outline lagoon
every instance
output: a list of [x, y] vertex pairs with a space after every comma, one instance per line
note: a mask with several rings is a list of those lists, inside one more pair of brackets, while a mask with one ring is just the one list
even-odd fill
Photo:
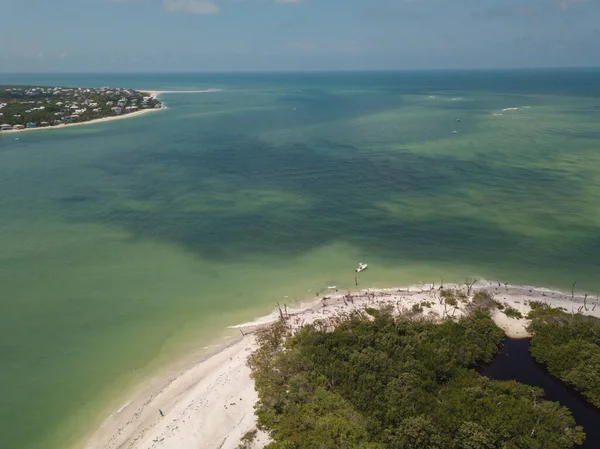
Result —
[[577, 424], [583, 427], [587, 437], [581, 448], [586, 449], [600, 448], [600, 430], [598, 426], [600, 422], [600, 411], [585, 400], [582, 396], [559, 380], [549, 375], [541, 365], [537, 364], [529, 352], [529, 339], [512, 339], [508, 338], [504, 341], [502, 349], [492, 363], [481, 368], [479, 373], [496, 380], [514, 380], [518, 382], [542, 388], [545, 393], [545, 399], [557, 402], [570, 409]]

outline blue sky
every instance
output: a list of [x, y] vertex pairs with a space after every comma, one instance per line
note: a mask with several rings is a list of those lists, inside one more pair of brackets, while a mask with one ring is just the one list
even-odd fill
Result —
[[600, 0], [213, 0], [0, 0], [0, 72], [80, 71], [216, 71], [469, 68], [564, 66], [600, 66]]

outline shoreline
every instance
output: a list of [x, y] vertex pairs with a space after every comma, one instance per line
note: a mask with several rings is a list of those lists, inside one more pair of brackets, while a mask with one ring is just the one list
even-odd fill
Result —
[[[256, 428], [253, 406], [257, 397], [246, 361], [248, 355], [257, 348], [254, 333], [280, 319], [280, 311], [275, 309], [272, 313], [243, 324], [229, 326], [229, 329], [239, 329], [241, 335], [225, 340], [194, 362], [158, 382], [150, 382], [140, 395], [127, 402], [106, 419], [85, 445], [85, 449], [190, 449], [205, 448], [236, 449], [245, 433]], [[431, 284], [421, 284], [402, 288], [382, 289], [363, 289], [352, 292], [332, 291], [328, 294], [289, 307], [282, 305], [287, 322], [293, 332], [318, 320], [328, 320], [367, 307], [390, 305], [402, 312], [410, 313], [413, 305], [428, 301], [432, 305], [423, 309], [422, 316], [437, 320], [447, 315], [457, 318], [464, 314], [464, 305], [460, 303], [457, 309], [448, 310], [438, 300], [438, 287]], [[504, 286], [497, 282], [479, 281], [472, 291], [487, 290], [494, 294], [496, 300], [506, 303], [525, 315], [529, 310], [529, 301], [536, 300], [574, 312], [583, 305], [584, 297], [539, 287], [521, 286]], [[496, 309], [491, 316], [508, 338], [531, 338], [526, 330], [529, 320], [511, 318]], [[590, 309], [585, 313], [600, 318], [600, 307], [590, 308], [600, 303], [596, 298], [587, 298]], [[259, 431], [251, 448], [261, 448], [268, 443], [268, 436]], [[464, 285], [449, 284], [444, 287], [465, 289]], [[159, 409], [165, 413], [160, 416]]]
[[77, 126], [82, 126], [108, 122], [136, 117], [154, 112], [164, 111], [168, 109], [164, 104], [161, 108], [144, 109], [139, 111], [132, 112], [125, 114], [114, 116], [104, 117], [87, 121], [75, 123], [70, 123], [53, 126], [30, 128], [15, 130], [1, 131], [0, 136], [7, 134], [15, 134], [25, 132], [48, 130], [55, 130], [64, 129]]
[[[65, 129], [71, 127], [89, 125], [131, 118], [136, 117], [150, 113], [168, 110], [168, 107], [163, 104], [160, 108], [154, 108], [144, 109], [120, 115], [103, 117], [82, 122], [62, 124], [61, 125], [32, 128], [27, 128], [15, 130], [0, 131], [0, 136], [4, 135], [35, 131]], [[205, 90], [185, 91], [157, 91], [139, 90], [140, 92], [149, 94], [152, 98], [157, 99], [159, 95], [166, 94], [189, 93], [209, 93], [222, 91], [219, 89], [209, 89]]]

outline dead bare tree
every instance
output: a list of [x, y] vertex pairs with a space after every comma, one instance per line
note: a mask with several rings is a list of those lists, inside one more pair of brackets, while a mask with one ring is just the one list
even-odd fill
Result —
[[459, 310], [458, 306], [456, 306], [458, 305], [454, 306], [454, 308], [453, 312], [452, 317], [454, 317], [457, 310]]
[[467, 295], [470, 297], [473, 286], [477, 281], [477, 279], [476, 278], [468, 277], [465, 280], [464, 284], [467, 288]]
[[441, 280], [439, 290], [442, 290], [443, 288], [443, 283], [444, 279], [442, 276]]
[[535, 435], [537, 428], [538, 427], [540, 422], [540, 418], [538, 417], [537, 421], [534, 427], [531, 432], [530, 436], [533, 437]]
[[571, 296], [573, 299], [574, 295], [574, 289], [577, 282], [575, 282], [577, 281], [573, 282], [572, 287], [572, 296]]
[[434, 295], [434, 299], [437, 298], [439, 302], [440, 305], [442, 305], [444, 301], [444, 297], [441, 293], [440, 295]]
[[589, 294], [585, 293], [584, 300], [584, 308], [587, 312], [588, 311], [587, 304], [587, 299], [588, 295]]
[[508, 282], [504, 282], [504, 287], [505, 285], [506, 292], [508, 292]]
[[285, 320], [283, 312], [279, 303], [277, 301], [277, 307], [279, 311], [281, 321], [284, 322], [285, 322]]

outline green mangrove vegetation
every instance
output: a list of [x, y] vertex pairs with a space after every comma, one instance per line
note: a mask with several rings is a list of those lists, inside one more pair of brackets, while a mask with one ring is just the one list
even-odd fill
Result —
[[570, 314], [540, 302], [530, 302], [531, 310], [529, 317], [532, 321], [528, 328], [534, 334], [530, 349], [532, 355], [537, 362], [544, 364], [550, 373], [573, 387], [578, 391], [591, 403], [600, 408], [600, 319], [580, 314]]
[[84, 122], [96, 119], [130, 113], [145, 109], [161, 108], [162, 103], [150, 94], [130, 89], [104, 87], [100, 88], [33, 86], [8, 86], [0, 85], [0, 131], [16, 130], [25, 128], [45, 127], [77, 122]]
[[467, 317], [438, 324], [421, 319], [394, 316], [391, 310], [367, 309], [339, 320], [335, 326], [324, 322], [305, 327], [292, 336], [282, 322], [258, 333], [259, 348], [249, 359], [259, 398], [256, 408], [259, 428], [268, 432], [272, 439], [268, 449], [321, 448], [417, 449], [571, 448], [581, 444], [585, 437], [582, 428], [576, 425], [570, 411], [557, 403], [544, 400], [541, 389], [511, 381], [495, 381], [481, 375], [473, 368], [479, 363], [492, 361], [503, 336], [485, 308], [475, 306]]

